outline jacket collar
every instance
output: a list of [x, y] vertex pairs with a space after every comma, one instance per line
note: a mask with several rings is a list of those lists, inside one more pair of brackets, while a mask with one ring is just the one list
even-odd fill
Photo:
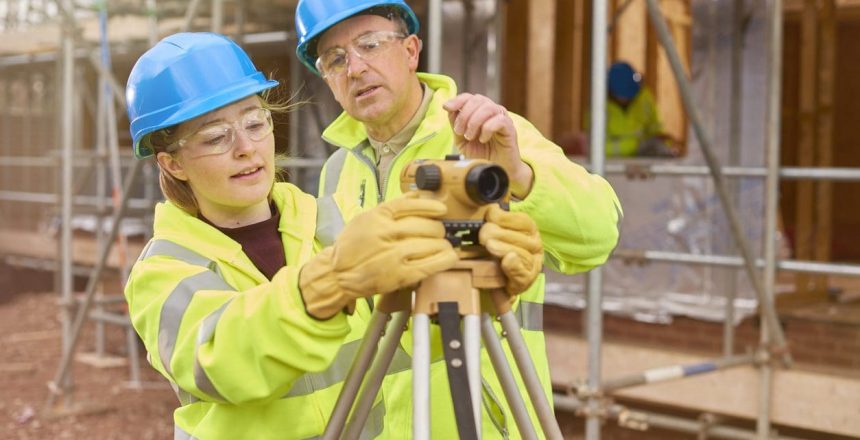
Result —
[[[267, 281], [246, 255], [242, 251], [241, 245], [205, 222], [189, 214], [168, 201], [156, 206], [154, 220], [154, 238], [169, 240], [216, 261], [228, 264], [254, 278], [261, 278], [260, 282]], [[302, 264], [313, 255], [316, 214], [316, 204], [313, 198], [291, 184], [276, 183], [272, 192], [272, 199], [280, 212], [281, 218], [278, 228], [285, 242], [287, 262], [290, 265]]]
[[[443, 75], [424, 73], [417, 73], [419, 81], [427, 85], [429, 89], [433, 94], [426, 116], [413, 136], [413, 139], [422, 139], [432, 136], [447, 124], [448, 118], [438, 118], [439, 113], [445, 111], [441, 106], [446, 102], [456, 96], [457, 90], [455, 82], [449, 77]], [[363, 145], [368, 138], [364, 125], [343, 111], [336, 120], [326, 128], [322, 135], [324, 140], [336, 146], [353, 150]]]

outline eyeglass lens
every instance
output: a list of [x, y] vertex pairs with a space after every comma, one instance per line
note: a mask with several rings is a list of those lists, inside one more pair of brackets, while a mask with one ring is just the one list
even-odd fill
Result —
[[[380, 31], [370, 33], [357, 37], [350, 46], [353, 53], [363, 60], [369, 61], [377, 57], [393, 40], [405, 38], [405, 35], [399, 32], [389, 31]], [[339, 75], [345, 72], [348, 62], [348, 53], [346, 49], [342, 47], [335, 47], [328, 50], [317, 59], [317, 69], [321, 72], [324, 77], [335, 76]]]
[[217, 154], [228, 151], [233, 145], [236, 139], [236, 123], [240, 124], [238, 129], [243, 131], [251, 141], [261, 141], [272, 132], [273, 127], [271, 115], [268, 109], [259, 108], [248, 112], [237, 121], [233, 123], [223, 123], [207, 127], [190, 136], [184, 144], [195, 156]]

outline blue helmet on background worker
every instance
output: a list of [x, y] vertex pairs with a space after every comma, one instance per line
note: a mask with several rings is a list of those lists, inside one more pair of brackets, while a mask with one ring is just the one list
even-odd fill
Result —
[[126, 86], [126, 100], [135, 157], [141, 159], [154, 155], [146, 137], [153, 132], [179, 124], [278, 85], [277, 81], [267, 79], [254, 65], [243, 49], [227, 37], [212, 33], [177, 33], [163, 39], [141, 56], [132, 69]]
[[642, 78], [640, 73], [636, 72], [630, 64], [626, 62], [615, 62], [610, 67], [608, 73], [607, 86], [609, 94], [617, 98], [625, 100], [631, 100], [640, 92]]
[[391, 8], [398, 12], [407, 25], [407, 29], [410, 35], [418, 32], [419, 24], [417, 17], [411, 8], [402, 0], [300, 0], [296, 8], [295, 21], [298, 42], [296, 53], [300, 61], [309, 69], [316, 74], [320, 74], [315, 65], [317, 56], [316, 49], [316, 39], [325, 31], [339, 22], [372, 8], [383, 7]]

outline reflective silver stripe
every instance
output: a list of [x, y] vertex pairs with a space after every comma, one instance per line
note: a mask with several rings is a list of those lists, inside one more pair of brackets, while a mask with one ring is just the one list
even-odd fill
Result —
[[197, 350], [202, 345], [209, 342], [213, 337], [218, 321], [228, 305], [232, 302], [232, 299], [226, 302], [214, 312], [205, 318], [198, 331], [198, 335], [196, 342], [194, 368], [194, 373], [195, 385], [202, 391], [212, 397], [223, 401], [227, 401], [220, 394], [214, 386], [199, 363], [197, 355]]
[[167, 381], [177, 396], [179, 400], [181, 405], [184, 406], [194, 403], [200, 400], [199, 399], [186, 391], [180, 388], [172, 381]]
[[323, 246], [329, 246], [333, 244], [336, 238], [344, 226], [344, 221], [341, 213], [333, 197], [334, 196], [325, 196], [317, 199], [317, 217], [316, 236]]
[[557, 270], [561, 267], [559, 259], [555, 257], [555, 256], [548, 252], [544, 252], [544, 261], [546, 265], [555, 270]]
[[334, 243], [335, 239], [344, 226], [344, 222], [342, 214], [338, 208], [333, 196], [337, 188], [342, 170], [348, 153], [347, 149], [341, 148], [334, 152], [326, 162], [326, 173], [323, 187], [317, 200], [317, 217], [316, 236], [323, 246], [328, 246]]
[[392, 374], [411, 369], [411, 362], [412, 364], [411, 356], [404, 351], [399, 344], [395, 352], [386, 374]]
[[[377, 404], [373, 406], [360, 435], [359, 440], [371, 440], [377, 437], [382, 433], [384, 426], [384, 418], [386, 411], [382, 399]], [[174, 425], [174, 440], [198, 440], [197, 438], [186, 432], [177, 425]], [[322, 435], [307, 438], [307, 440], [314, 440], [322, 438]]]
[[[382, 400], [373, 406], [360, 435], [359, 440], [370, 440], [376, 438], [382, 433], [384, 426], [384, 418], [386, 411]], [[317, 440], [323, 437], [321, 436], [314, 436], [304, 440]]]
[[[324, 389], [344, 381], [360, 347], [361, 340], [355, 340], [341, 346], [335, 358], [325, 371], [313, 373], [307, 373], [299, 377], [293, 386], [283, 398], [289, 398], [307, 395], [317, 390]], [[411, 359], [399, 345], [396, 350], [387, 374], [408, 370], [411, 366]]]
[[384, 418], [386, 411], [382, 400], [380, 400], [372, 409], [363, 428], [360, 436], [360, 440], [370, 440], [375, 438], [382, 433], [384, 426]]
[[180, 325], [185, 312], [196, 292], [200, 290], [233, 290], [222, 278], [212, 271], [207, 270], [184, 279], [176, 286], [162, 306], [159, 321], [158, 346], [163, 365], [167, 372], [172, 375], [170, 363], [177, 339]]
[[[192, 265], [204, 267], [208, 270], [183, 279], [170, 294], [162, 307], [159, 322], [159, 352], [165, 370], [172, 375], [170, 364], [178, 335], [178, 330], [185, 312], [195, 293], [200, 290], [220, 290], [235, 291], [222, 278], [214, 261], [184, 247], [167, 240], [152, 240], [141, 254], [140, 260], [155, 256], [169, 256]], [[205, 319], [198, 333], [196, 344], [198, 346], [210, 340], [219, 319], [230, 300]], [[216, 398], [223, 399], [206, 376], [195, 359], [194, 370], [195, 382], [201, 390]], [[177, 392], [181, 403], [186, 404], [191, 400]]]
[[503, 439], [509, 438], [509, 432], [507, 426], [506, 416], [498, 398], [493, 392], [489, 385], [483, 377], [482, 380], [482, 404], [494, 426], [499, 432]]
[[316, 390], [323, 389], [340, 382], [344, 381], [355, 356], [360, 346], [361, 340], [354, 340], [341, 346], [334, 359], [325, 371], [313, 373], [307, 373], [299, 377], [294, 385], [283, 397], [288, 398], [302, 396], [310, 394]]
[[524, 330], [543, 331], [543, 304], [539, 303], [521, 300], [517, 308], [514, 313], [522, 329]]
[[186, 432], [177, 425], [174, 425], [174, 440], [199, 440], [190, 434]]
[[213, 261], [197, 253], [175, 243], [167, 240], [152, 240], [147, 245], [140, 256], [139, 260], [143, 260], [152, 256], [168, 256], [192, 265], [201, 266], [220, 274], [218, 267]]

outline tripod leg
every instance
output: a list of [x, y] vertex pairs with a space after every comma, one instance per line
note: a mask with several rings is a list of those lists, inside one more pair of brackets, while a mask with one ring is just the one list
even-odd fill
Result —
[[470, 392], [475, 420], [476, 429], [480, 439], [482, 431], [481, 396], [482, 395], [481, 362], [480, 356], [481, 342], [480, 315], [474, 314], [468, 314], [463, 317], [464, 327], [464, 343], [466, 363], [468, 370], [468, 375]]
[[520, 394], [512, 372], [508, 364], [500, 342], [489, 314], [483, 312], [481, 320], [481, 326], [484, 345], [488, 352], [492, 364], [501, 384], [507, 401], [513, 413], [514, 418], [522, 438], [528, 440], [536, 440], [537, 436], [524, 402]]
[[520, 326], [512, 311], [508, 311], [500, 315], [502, 326], [507, 335], [509, 345], [525, 385], [546, 437], [553, 440], [563, 438], [558, 424], [542, 386], [524, 340], [520, 331]]
[[374, 361], [368, 374], [366, 382], [362, 388], [354, 409], [346, 428], [345, 439], [358, 439], [364, 426], [380, 387], [397, 348], [400, 342], [400, 338], [404, 330], [404, 326], [410, 314], [408, 311], [401, 311], [394, 314], [381, 343], [378, 355]]
[[381, 312], [377, 309], [373, 313], [355, 359], [351, 366], [322, 438], [326, 440], [335, 440], [339, 438], [366, 372], [376, 352], [378, 343], [381, 338], [387, 322], [391, 315], [387, 313]]
[[430, 436], [430, 359], [430, 338], [429, 333], [430, 320], [427, 314], [418, 313], [413, 315], [413, 324], [412, 328], [413, 334], [412, 366], [413, 376], [413, 440], [429, 440]]

